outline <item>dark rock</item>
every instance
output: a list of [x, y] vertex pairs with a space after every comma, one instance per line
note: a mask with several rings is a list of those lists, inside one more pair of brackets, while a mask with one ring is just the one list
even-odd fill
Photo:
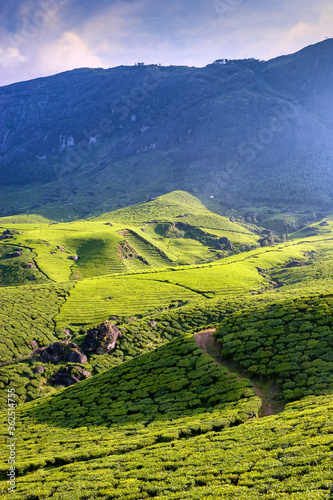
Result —
[[57, 372], [53, 374], [50, 380], [51, 384], [58, 386], [63, 386], [67, 387], [72, 385], [91, 376], [91, 373], [79, 366], [67, 366], [62, 368]]
[[36, 276], [35, 275], [31, 275], [33, 276], [30, 276], [29, 280], [32, 281], [36, 280]]
[[320, 224], [318, 225], [322, 227], [329, 226], [328, 222], [326, 221], [324, 221], [320, 223]]
[[40, 365], [39, 366], [35, 366], [33, 369], [33, 373], [38, 374], [40, 374], [44, 372], [44, 367]]
[[90, 328], [82, 344], [82, 349], [86, 352], [95, 352], [98, 354], [103, 354], [110, 351], [114, 349], [116, 344], [117, 339], [122, 336], [122, 334], [115, 324], [110, 321], [105, 321], [99, 325], [95, 328]]
[[106, 222], [108, 223], [104, 224], [112, 227], [112, 223], [110, 222]]
[[76, 255], [72, 255], [74, 256], [69, 256], [68, 259], [71, 260], [76, 261], [80, 258]]
[[7, 230], [3, 231], [2, 235], [7, 237], [13, 235], [14, 233], [14, 231], [9, 229], [5, 229]]
[[62, 342], [57, 342], [37, 351], [40, 356], [40, 360], [45, 363], [49, 363], [56, 364], [60, 362], [66, 362], [85, 363], [87, 359], [86, 355], [82, 353], [80, 349], [77, 345], [73, 343], [68, 341]]
[[218, 240], [221, 245], [223, 245], [224, 246], [220, 249], [226, 249], [232, 251], [234, 249], [231, 242], [230, 241], [227, 237], [222, 237]]
[[66, 252], [65, 248], [61, 246], [57, 246], [57, 249], [62, 252]]
[[15, 251], [15, 252], [8, 254], [8, 257], [12, 258], [16, 257], [20, 257], [22, 254], [23, 253], [19, 251]]
[[25, 270], [26, 269], [36, 268], [34, 267], [36, 267], [34, 263], [28, 263], [23, 266]]
[[230, 216], [229, 221], [234, 223], [235, 221], [235, 217], [231, 217]]

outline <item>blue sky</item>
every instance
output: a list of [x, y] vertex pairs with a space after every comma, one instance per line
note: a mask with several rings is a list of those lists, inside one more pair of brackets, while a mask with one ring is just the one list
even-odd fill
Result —
[[47, 0], [15, 0], [0, 3], [0, 85], [45, 76], [80, 67], [102, 67], [107, 68], [122, 65], [131, 65], [137, 62], [195, 66], [205, 66], [216, 59], [253, 57], [266, 60], [277, 56], [294, 52], [308, 45], [333, 37], [333, 3], [328, 0], [163, 0]]

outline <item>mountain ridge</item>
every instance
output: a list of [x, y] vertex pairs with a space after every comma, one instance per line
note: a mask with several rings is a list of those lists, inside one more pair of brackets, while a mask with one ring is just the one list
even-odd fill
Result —
[[251, 59], [217, 62], [202, 68], [175, 66], [122, 66], [105, 70], [84, 68], [0, 88], [0, 105], [3, 111], [0, 121], [0, 191], [4, 198], [0, 206], [0, 215], [10, 215], [22, 211], [37, 211], [46, 216], [54, 209], [85, 216], [108, 211], [145, 200], [146, 195], [155, 196], [177, 189], [188, 191], [200, 197], [215, 196], [222, 204], [295, 202], [330, 205], [332, 197], [333, 123], [330, 112], [333, 95], [330, 84], [333, 74], [331, 48], [333, 40], [326, 40], [292, 54], [267, 61]]

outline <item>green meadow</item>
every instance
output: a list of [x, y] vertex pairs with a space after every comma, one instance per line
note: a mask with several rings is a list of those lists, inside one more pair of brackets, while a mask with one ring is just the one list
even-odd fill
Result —
[[[39, 215], [19, 215], [0, 219], [0, 376], [1, 494], [3, 499], [28, 500], [51, 499], [215, 499], [332, 499], [333, 311], [333, 223], [330, 217], [288, 234], [287, 227], [293, 228], [293, 214], [284, 214], [282, 223], [274, 213], [269, 221], [285, 231], [274, 234], [275, 246], [263, 244], [264, 228], [215, 214], [189, 193], [177, 191], [144, 203], [87, 219], [67, 222], [46, 219]], [[83, 352], [88, 329], [110, 320], [121, 333], [112, 350], [86, 350], [83, 362], [59, 360], [53, 363], [39, 358], [42, 350], [56, 343]], [[16, 491], [8, 491], [8, 430], [7, 391], [15, 388]], [[53, 381], [59, 370], [88, 374], [86, 379], [66, 387]]]

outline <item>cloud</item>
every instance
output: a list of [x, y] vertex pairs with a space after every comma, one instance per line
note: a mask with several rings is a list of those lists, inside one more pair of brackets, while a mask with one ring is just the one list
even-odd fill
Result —
[[25, 56], [21, 55], [18, 48], [13, 47], [9, 47], [6, 49], [2, 49], [4, 48], [0, 47], [0, 65], [4, 68], [6, 68], [16, 66], [26, 61], [27, 59]]
[[72, 32], [65, 32], [60, 38], [53, 42], [46, 44], [38, 53], [36, 59], [37, 66], [44, 69], [48, 73], [53, 73], [81, 67], [99, 67], [104, 66], [102, 62], [93, 49], [92, 49], [76, 34]]
[[[3, 70], [0, 74], [0, 84], [47, 75], [83, 66], [98, 67], [108, 67], [133, 64], [138, 61], [176, 65], [203, 66], [219, 58], [239, 58], [254, 57], [265, 60], [284, 54], [291, 53], [332, 35], [333, 7], [329, 0], [293, 0], [272, 0], [268, 2], [264, 0], [167, 0], [97, 0], [93, 2], [86, 0], [17, 0], [17, 9], [9, 9], [7, 2], [0, 4], [0, 19], [4, 28], [0, 33], [0, 66]], [[223, 16], [217, 5], [227, 6]]]

